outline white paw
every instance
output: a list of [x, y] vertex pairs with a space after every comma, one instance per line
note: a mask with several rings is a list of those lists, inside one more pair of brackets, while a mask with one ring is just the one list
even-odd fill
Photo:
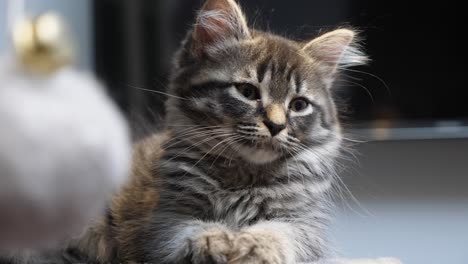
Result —
[[275, 234], [271, 232], [242, 232], [236, 236], [234, 243], [234, 247], [230, 257], [229, 264], [286, 264], [285, 256], [283, 255], [281, 246]]
[[232, 233], [226, 230], [214, 228], [204, 232], [197, 237], [191, 242], [192, 256], [192, 262], [196, 264], [224, 264], [228, 263], [228, 259], [231, 253], [233, 247], [233, 243], [234, 237]]

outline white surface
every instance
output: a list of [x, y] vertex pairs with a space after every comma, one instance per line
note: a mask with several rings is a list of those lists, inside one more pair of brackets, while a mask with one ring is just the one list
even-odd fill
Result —
[[335, 227], [335, 239], [337, 243], [337, 248], [341, 250], [341, 255], [351, 258], [367, 257], [372, 258], [383, 256], [391, 256], [399, 258], [403, 263], [412, 264], [468, 264], [468, 201], [425, 201], [415, 202], [401, 201], [370, 203], [363, 203], [363, 205], [372, 215], [366, 215], [361, 208], [353, 212], [349, 211], [340, 213]]
[[371, 142], [354, 146], [357, 162], [346, 166], [350, 170], [340, 175], [365, 209], [371, 213], [367, 216], [364, 209], [357, 208], [356, 204], [350, 201], [348, 203], [353, 206], [354, 211], [348, 209], [338, 215], [335, 231], [335, 240], [342, 256], [359, 258], [388, 256], [400, 258], [404, 264], [468, 264], [468, 139], [447, 139], [443, 140], [416, 140]]

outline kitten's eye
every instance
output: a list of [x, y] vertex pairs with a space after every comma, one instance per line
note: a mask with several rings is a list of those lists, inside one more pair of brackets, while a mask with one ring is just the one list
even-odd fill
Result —
[[237, 84], [236, 86], [236, 89], [246, 98], [250, 100], [258, 100], [260, 99], [260, 95], [258, 89], [253, 85], [245, 83], [241, 84]]
[[300, 112], [306, 110], [310, 103], [305, 99], [303, 98], [297, 98], [299, 99], [294, 99], [290, 104], [290, 109], [295, 112]]

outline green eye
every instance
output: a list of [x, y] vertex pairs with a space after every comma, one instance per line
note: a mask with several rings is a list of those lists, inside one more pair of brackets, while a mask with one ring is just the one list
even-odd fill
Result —
[[258, 89], [253, 85], [245, 83], [241, 83], [243, 84], [238, 84], [237, 83], [236, 88], [239, 92], [241, 94], [247, 99], [250, 100], [258, 100], [260, 99], [260, 95]]
[[299, 99], [294, 99], [290, 104], [290, 109], [295, 112], [301, 112], [305, 110], [306, 110], [310, 103], [306, 99], [302, 98], [297, 98]]

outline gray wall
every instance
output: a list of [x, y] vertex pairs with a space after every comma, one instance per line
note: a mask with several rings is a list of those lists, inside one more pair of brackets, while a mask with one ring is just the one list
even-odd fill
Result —
[[346, 256], [355, 257], [364, 257], [393, 256], [401, 258], [404, 263], [415, 264], [468, 264], [468, 139], [462, 140], [430, 140], [373, 142], [360, 145], [356, 148], [359, 164], [355, 163], [349, 171], [343, 174], [343, 178], [360, 204], [349, 199], [340, 210], [333, 230], [338, 249]]
[[[29, 15], [36, 15], [46, 11], [53, 10], [64, 16], [71, 29], [73, 38], [78, 49], [77, 65], [83, 68], [92, 68], [92, 25], [91, 0], [26, 0], [26, 8]], [[7, 0], [0, 0], [0, 54], [2, 54], [7, 46], [7, 37], [5, 25], [6, 19], [6, 6]]]

